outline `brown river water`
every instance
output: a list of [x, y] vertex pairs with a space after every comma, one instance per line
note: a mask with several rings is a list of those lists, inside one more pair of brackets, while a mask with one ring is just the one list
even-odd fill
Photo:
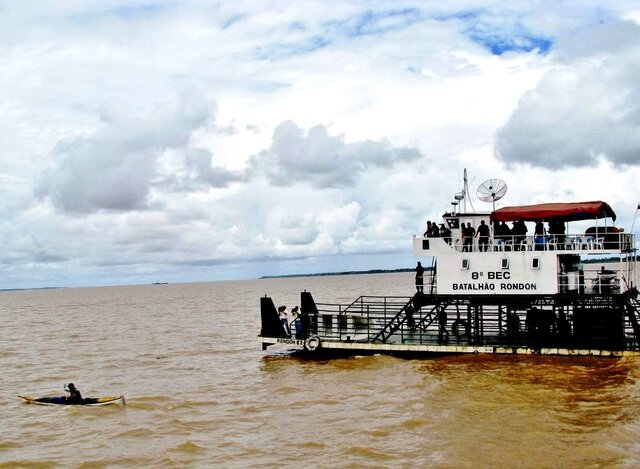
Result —
[[[7, 292], [0, 294], [0, 468], [188, 467], [263, 468], [287, 467], [574, 468], [640, 468], [640, 358], [608, 359], [584, 357], [497, 356], [471, 355], [408, 359], [382, 355], [310, 361], [273, 347], [263, 352], [256, 338], [260, 328], [259, 297], [268, 294], [276, 304], [296, 305], [305, 288], [320, 302], [349, 302], [362, 294], [411, 296], [413, 273], [388, 274]], [[72, 380], [85, 396], [126, 395], [127, 404], [98, 407], [37, 406], [21, 402], [17, 395], [62, 394], [63, 385]]]

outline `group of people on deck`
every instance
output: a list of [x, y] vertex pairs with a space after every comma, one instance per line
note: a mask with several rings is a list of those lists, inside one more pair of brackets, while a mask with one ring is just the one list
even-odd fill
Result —
[[523, 246], [522, 246], [526, 239], [528, 229], [524, 221], [519, 221], [514, 221], [511, 228], [503, 221], [501, 222], [495, 222], [494, 227], [494, 238], [497, 244], [510, 244], [515, 252], [524, 248]]
[[490, 234], [490, 227], [482, 219], [477, 230], [468, 222], [466, 226], [462, 225], [461, 229], [462, 243], [462, 252], [469, 252], [473, 251], [473, 242], [474, 238], [478, 238], [478, 251], [487, 251], [488, 249]]
[[[527, 237], [528, 229], [524, 221], [516, 220], [509, 226], [503, 221], [493, 223], [493, 236], [495, 244], [505, 246], [505, 250], [512, 250], [517, 251], [525, 249], [524, 243]], [[563, 221], [549, 221], [547, 229], [541, 220], [535, 223], [534, 234], [535, 250], [543, 250], [545, 244], [550, 243], [557, 249], [564, 249], [566, 228]], [[460, 229], [462, 248], [462, 252], [472, 252], [474, 248], [474, 239], [477, 239], [477, 250], [482, 251], [488, 251], [491, 237], [491, 230], [488, 224], [482, 219], [477, 229], [471, 226], [471, 222], [461, 223]], [[442, 223], [438, 226], [435, 222], [427, 221], [427, 228], [423, 235], [425, 238], [442, 237], [447, 244], [451, 244], [451, 230]]]
[[296, 338], [300, 338], [302, 330], [301, 318], [300, 317], [299, 307], [295, 306], [291, 311], [292, 319], [290, 322], [289, 317], [286, 305], [281, 305], [283, 306], [278, 307], [278, 315], [284, 330], [285, 334], [290, 337], [291, 335], [291, 325], [293, 325], [295, 329]]
[[[517, 251], [525, 249], [524, 244], [526, 240], [528, 229], [524, 221], [519, 220], [514, 222], [510, 228], [505, 222], [494, 222], [493, 229], [493, 236], [495, 244], [504, 245], [505, 249]], [[476, 230], [469, 222], [461, 224], [460, 231], [463, 252], [472, 252], [474, 248], [474, 239], [477, 239], [477, 250], [482, 251], [488, 251], [491, 235], [490, 226], [483, 219]], [[558, 249], [562, 249], [565, 241], [565, 224], [560, 221], [552, 221], [548, 223], [548, 229], [545, 228], [543, 222], [539, 221], [535, 223], [534, 236], [535, 250], [543, 250], [546, 243], [551, 243]], [[435, 237], [440, 236], [445, 237], [442, 233], [443, 224], [438, 229], [437, 224], [427, 221], [427, 230], [424, 234], [425, 237]], [[447, 238], [451, 239], [451, 231], [445, 228], [447, 232]]]
[[[565, 238], [566, 229], [565, 224], [561, 221], [549, 221], [547, 230], [542, 221], [536, 221], [534, 231], [534, 250], [544, 250], [544, 245], [550, 242], [554, 245], [556, 249], [563, 249]], [[495, 223], [494, 228], [494, 237], [497, 243], [501, 243], [510, 244], [515, 251], [523, 249], [528, 230], [524, 221], [514, 221], [512, 228], [508, 227], [505, 222]]]
[[450, 245], [451, 241], [451, 230], [442, 223], [438, 226], [435, 222], [427, 221], [427, 225], [426, 230], [423, 235], [425, 238], [440, 237], [444, 238], [445, 242]]

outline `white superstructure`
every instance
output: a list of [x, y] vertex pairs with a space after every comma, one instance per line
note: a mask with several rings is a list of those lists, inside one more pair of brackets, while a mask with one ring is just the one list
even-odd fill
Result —
[[[635, 260], [632, 249], [634, 242], [633, 236], [622, 232], [604, 237], [588, 236], [584, 234], [566, 234], [561, 243], [553, 243], [548, 235], [539, 240], [534, 234], [520, 239], [514, 236], [498, 239], [494, 234], [489, 212], [472, 214], [445, 214], [444, 218], [451, 228], [451, 238], [414, 236], [413, 243], [413, 254], [420, 259], [434, 257], [434, 269], [430, 292], [441, 294], [471, 294], [486, 295], [497, 294], [548, 295], [581, 289], [606, 288], [627, 290], [636, 284]], [[491, 234], [485, 252], [478, 243], [478, 238], [474, 236], [472, 245], [465, 247], [458, 223], [470, 224], [477, 230], [481, 220], [491, 227]], [[591, 260], [607, 260], [605, 270], [603, 262], [587, 262]]]

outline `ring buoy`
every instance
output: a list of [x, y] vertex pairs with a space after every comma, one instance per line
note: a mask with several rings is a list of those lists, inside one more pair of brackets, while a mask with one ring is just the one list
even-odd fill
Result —
[[305, 340], [304, 344], [304, 348], [309, 351], [315, 351], [320, 345], [320, 340], [318, 336], [310, 336]]
[[452, 335], [457, 336], [461, 335], [462, 331], [460, 330], [463, 329], [465, 334], [467, 334], [467, 329], [468, 325], [467, 321], [460, 319], [458, 319], [453, 322], [451, 329]]

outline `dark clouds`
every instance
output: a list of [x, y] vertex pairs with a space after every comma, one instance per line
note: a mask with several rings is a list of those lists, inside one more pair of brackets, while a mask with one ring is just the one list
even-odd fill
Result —
[[383, 142], [368, 141], [352, 143], [345, 143], [343, 136], [330, 136], [326, 127], [321, 125], [313, 127], [305, 134], [304, 130], [291, 121], [280, 123], [275, 130], [270, 148], [250, 158], [249, 167], [250, 174], [260, 173], [265, 175], [269, 181], [276, 185], [287, 186], [302, 182], [306, 182], [318, 188], [340, 188], [353, 184], [362, 172], [375, 167], [389, 168], [400, 162], [410, 161], [421, 157], [420, 151], [415, 148], [394, 148]]
[[595, 166], [601, 158], [617, 165], [640, 165], [640, 54], [640, 24], [627, 22], [618, 22], [590, 32], [584, 37], [576, 37], [559, 44], [559, 56], [564, 62], [549, 70], [534, 89], [525, 94], [507, 123], [497, 134], [496, 155], [507, 163], [524, 163], [554, 169], [570, 166]]

